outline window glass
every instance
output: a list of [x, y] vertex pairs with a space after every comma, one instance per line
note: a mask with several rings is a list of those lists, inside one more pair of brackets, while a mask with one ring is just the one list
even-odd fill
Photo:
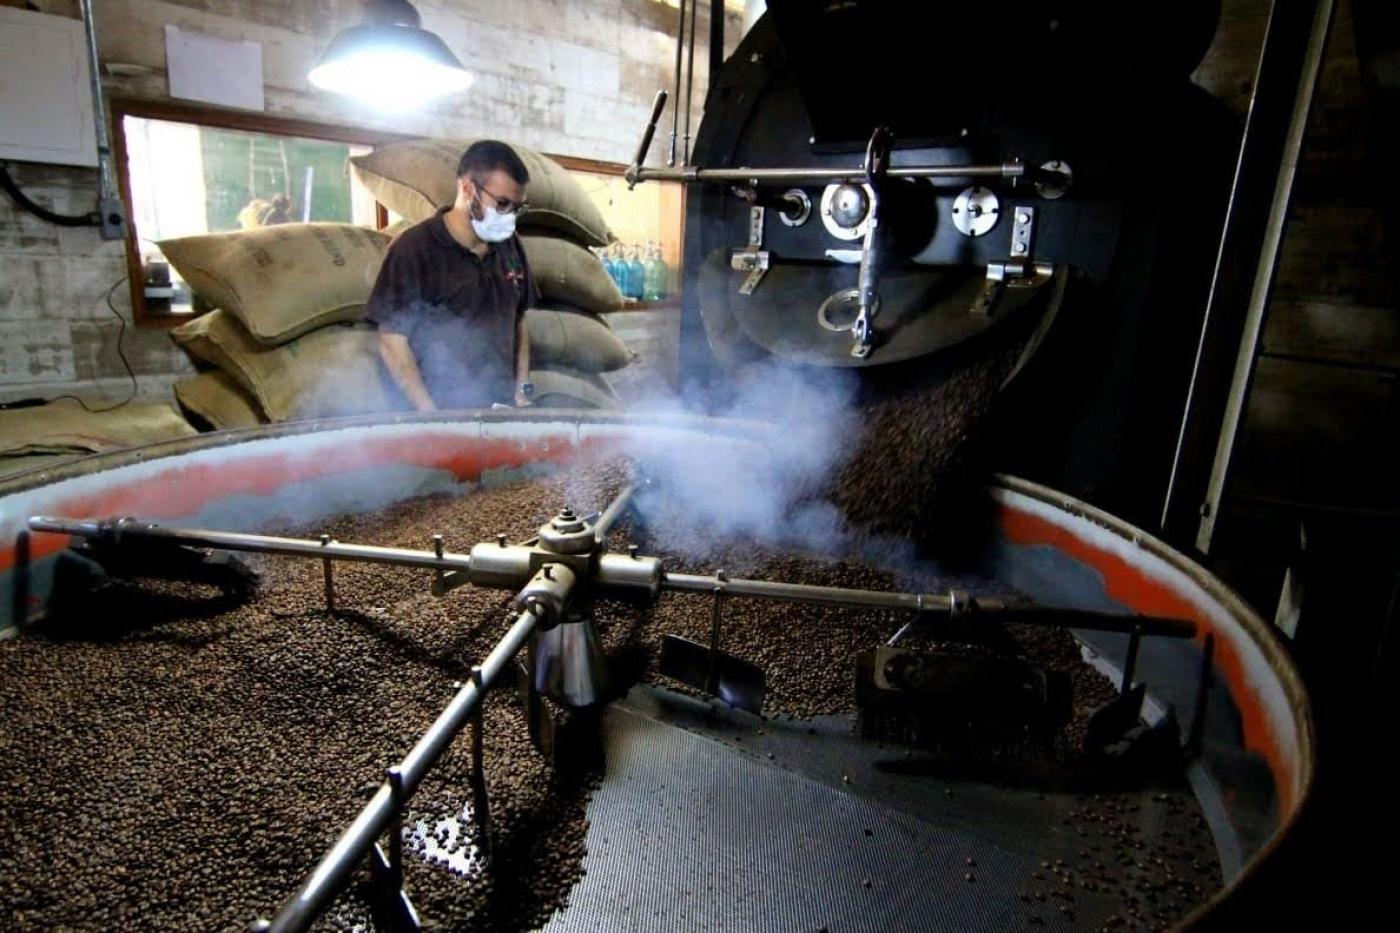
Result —
[[368, 152], [369, 147], [324, 140], [266, 134], [130, 116], [123, 121], [134, 225], [145, 278], [146, 313], [150, 316], [187, 315], [203, 309], [193, 305], [189, 288], [165, 262], [156, 243], [162, 239], [304, 221], [344, 222], [376, 227], [376, 205], [372, 196], [352, 179], [348, 157]]

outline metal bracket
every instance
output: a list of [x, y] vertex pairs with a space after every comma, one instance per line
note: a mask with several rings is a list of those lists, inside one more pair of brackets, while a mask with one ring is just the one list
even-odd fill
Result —
[[1013, 221], [1011, 251], [1012, 257], [1027, 260], [1032, 256], [1035, 227], [1036, 210], [1033, 206], [1013, 206]]
[[[332, 559], [324, 558], [323, 566], [324, 595], [327, 613], [335, 613], [335, 595]], [[319, 538], [321, 546], [325, 547], [333, 543], [332, 536], [323, 533]]]
[[[476, 827], [476, 844], [483, 862], [489, 864], [492, 850], [492, 825], [489, 798], [484, 767], [484, 721], [482, 708], [479, 704], [472, 715], [471, 751], [472, 757], [471, 782], [473, 816]], [[480, 691], [485, 688], [481, 666], [472, 666], [470, 674], [471, 679]]]
[[737, 271], [747, 271], [749, 274], [739, 289], [739, 293], [746, 296], [753, 293], [769, 269], [771, 257], [768, 251], [761, 249], [763, 240], [766, 209], [760, 206], [750, 207], [749, 241], [743, 250], [735, 250], [730, 257], [731, 268]]
[[850, 354], [859, 359], [867, 358], [874, 348], [875, 334], [872, 321], [879, 304], [877, 285], [878, 243], [880, 220], [881, 196], [880, 185], [888, 170], [893, 137], [887, 127], [876, 127], [869, 141], [864, 162], [867, 189], [872, 193], [867, 216], [862, 255], [857, 281], [859, 297], [859, 311], [851, 329], [854, 339]]
[[418, 932], [421, 928], [421, 922], [413, 905], [403, 887], [402, 813], [407, 801], [402, 770], [398, 765], [387, 769], [386, 778], [390, 790], [393, 816], [388, 827], [388, 854], [377, 841], [373, 846], [369, 863], [373, 888], [373, 910], [380, 924], [397, 933]]
[[970, 315], [986, 318], [994, 314], [1007, 288], [1034, 286], [1040, 284], [1054, 274], [1054, 265], [1047, 263], [1034, 262], [1032, 258], [1035, 230], [1036, 208], [1018, 205], [1012, 208], [1013, 224], [1010, 249], [1012, 257], [1005, 261], [988, 263], [985, 279], [969, 310]]

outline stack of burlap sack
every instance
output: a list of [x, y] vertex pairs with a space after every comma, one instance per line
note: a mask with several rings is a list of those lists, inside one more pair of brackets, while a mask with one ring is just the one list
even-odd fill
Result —
[[0, 476], [43, 467], [72, 458], [192, 435], [197, 433], [171, 402], [134, 401], [113, 407], [111, 402], [89, 401], [92, 410], [85, 409], [73, 398], [61, 398], [45, 404], [0, 411]]
[[[177, 399], [188, 414], [218, 430], [262, 423], [399, 410], [407, 406], [378, 360], [376, 331], [362, 320], [364, 307], [391, 239], [387, 234], [347, 224], [290, 224], [161, 241], [164, 255], [203, 301], [217, 309], [173, 330], [172, 335], [204, 371], [175, 385]], [[623, 297], [587, 245], [606, 245], [613, 237], [597, 208], [567, 171], [535, 151], [515, 147], [531, 172], [530, 209], [520, 219], [521, 238], [544, 301], [526, 314], [537, 406], [611, 408], [618, 403], [603, 374], [629, 364], [632, 355], [599, 314], [620, 307]], [[454, 199], [456, 162], [471, 140], [424, 140], [389, 145], [352, 160], [354, 174], [387, 208], [413, 222]]]

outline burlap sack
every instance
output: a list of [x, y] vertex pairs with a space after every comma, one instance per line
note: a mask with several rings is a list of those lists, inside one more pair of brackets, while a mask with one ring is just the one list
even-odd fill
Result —
[[618, 398], [602, 374], [550, 367], [531, 369], [530, 379], [535, 388], [534, 406], [544, 408], [569, 408], [614, 409], [620, 407]]
[[223, 308], [239, 319], [259, 344], [277, 346], [317, 328], [333, 323], [359, 320], [382, 263], [390, 238], [379, 232], [350, 224], [296, 223], [239, 231], [163, 240], [158, 244], [175, 269], [210, 306]]
[[549, 364], [590, 372], [608, 372], [622, 368], [632, 361], [632, 353], [600, 316], [568, 305], [527, 309], [526, 322], [532, 363]]
[[521, 236], [521, 240], [533, 275], [543, 298], [597, 313], [604, 313], [621, 308], [623, 297], [616, 284], [594, 254], [572, 242], [557, 237], [541, 236]]
[[[0, 455], [8, 456], [103, 452], [197, 434], [195, 430], [171, 402], [132, 402], [107, 412], [88, 412], [72, 399], [62, 399], [40, 406], [0, 411]], [[110, 405], [111, 401], [94, 399], [88, 402], [94, 408]]]
[[260, 346], [235, 318], [223, 311], [213, 311], [171, 331], [173, 339], [190, 354], [223, 370], [253, 397], [271, 422], [392, 411], [403, 405], [381, 375], [376, 331], [368, 325], [334, 325], [316, 330], [275, 349]]
[[[473, 139], [424, 139], [389, 144], [350, 159], [355, 177], [388, 209], [412, 221], [426, 219], [439, 207], [455, 202], [458, 162]], [[575, 178], [554, 161], [533, 150], [512, 144], [531, 176], [526, 196], [530, 207], [518, 221], [522, 230], [547, 230], [562, 233], [588, 246], [605, 246], [615, 238], [600, 211]]]
[[174, 389], [176, 398], [182, 408], [191, 419], [200, 419], [216, 430], [245, 428], [267, 423], [267, 418], [258, 407], [257, 403], [231, 376], [220, 370], [212, 370], [175, 382]]

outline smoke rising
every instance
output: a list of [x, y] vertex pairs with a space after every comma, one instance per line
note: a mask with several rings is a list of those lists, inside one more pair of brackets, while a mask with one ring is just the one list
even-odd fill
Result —
[[[823, 496], [824, 487], [860, 442], [863, 427], [857, 401], [859, 383], [853, 372], [839, 369], [797, 369], [774, 360], [745, 368], [722, 392], [701, 393], [701, 408], [713, 416], [747, 422], [753, 429], [753, 438], [718, 441], [683, 432], [643, 431], [629, 441], [625, 452], [637, 462], [639, 473], [651, 482], [639, 489], [634, 504], [642, 521], [651, 529], [664, 529], [667, 543], [698, 561], [711, 558], [730, 542], [792, 547], [826, 553], [849, 550], [849, 533], [840, 510]], [[637, 407], [633, 411], [668, 414], [695, 413], [673, 399]]]

